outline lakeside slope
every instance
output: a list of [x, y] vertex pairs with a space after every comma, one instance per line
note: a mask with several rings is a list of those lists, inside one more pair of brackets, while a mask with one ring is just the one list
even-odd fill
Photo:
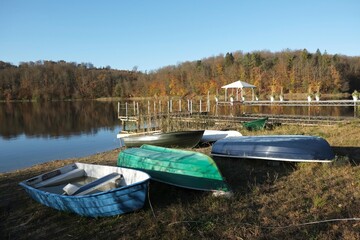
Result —
[[[247, 132], [241, 128], [242, 135], [279, 134], [303, 134], [321, 136], [329, 142], [337, 156], [335, 162], [328, 164], [312, 163], [290, 164], [292, 163], [268, 164], [264, 161], [215, 159], [221, 172], [234, 191], [234, 196], [230, 198], [215, 197], [207, 192], [188, 190], [153, 182], [150, 185], [149, 201], [144, 208], [136, 212], [115, 217], [92, 219], [57, 211], [39, 204], [31, 199], [18, 185], [20, 181], [74, 162], [81, 162], [108, 165], [115, 165], [120, 149], [77, 159], [59, 160], [34, 166], [26, 169], [0, 175], [0, 239], [62, 239], [66, 238], [79, 239], [182, 239], [186, 238], [229, 239], [360, 239], [360, 174], [360, 121], [329, 126], [281, 126], [274, 129], [257, 132]], [[193, 149], [209, 155], [211, 147]]]

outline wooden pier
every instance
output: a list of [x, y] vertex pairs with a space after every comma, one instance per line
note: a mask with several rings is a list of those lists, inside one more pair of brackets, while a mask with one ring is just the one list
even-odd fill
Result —
[[[297, 100], [285, 101], [216, 101], [211, 102], [208, 98], [206, 101], [198, 100], [181, 100], [154, 101], [130, 102], [118, 103], [118, 117], [124, 126], [128, 122], [136, 122], [137, 126], [143, 125], [151, 126], [160, 119], [167, 119], [173, 121], [180, 121], [186, 123], [190, 123], [224, 125], [229, 124], [240, 123], [264, 117], [268, 117], [270, 123], [279, 124], [310, 124], [329, 125], [354, 120], [360, 115], [360, 101], [346, 100], [301, 101]], [[294, 107], [306, 107], [308, 114], [297, 115], [266, 113], [253, 113], [237, 111], [233, 111], [233, 109], [240, 109], [243, 107], [253, 107], [273, 107], [277, 108]], [[354, 111], [354, 116], [322, 116], [315, 113], [311, 113], [311, 110], [318, 107], [334, 107], [338, 108], [347, 107], [353, 107]], [[219, 108], [228, 109], [227, 113], [219, 112]]]
[[360, 101], [346, 100], [328, 100], [312, 101], [290, 100], [288, 101], [235, 101], [231, 102], [227, 101], [218, 102], [219, 105], [238, 105], [238, 104], [246, 106], [296, 106], [294, 107], [303, 106], [338, 106], [357, 107], [360, 105]]

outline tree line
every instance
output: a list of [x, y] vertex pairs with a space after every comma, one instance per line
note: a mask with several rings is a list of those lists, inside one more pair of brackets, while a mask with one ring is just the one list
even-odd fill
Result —
[[109, 67], [100, 69], [94, 67], [89, 63], [75, 64], [77, 63], [68, 63], [64, 61], [55, 62], [51, 61], [39, 61], [33, 62], [20, 63], [18, 67], [4, 62], [0, 62], [0, 100], [56, 100], [79, 99], [90, 99], [115, 96], [128, 97], [135, 86], [138, 78], [142, 75], [138, 72], [114, 70]]
[[96, 68], [90, 63], [83, 63], [79, 64], [62, 61], [57, 62], [49, 61], [27, 62], [21, 63], [17, 66], [0, 61], [0, 100], [54, 100], [77, 99], [92, 99], [102, 97], [133, 97], [179, 96], [186, 97], [205, 95], [209, 92], [214, 94], [224, 85], [240, 79], [256, 86], [257, 95], [296, 93], [350, 93], [356, 89], [360, 90], [360, 57], [351, 57], [342, 55], [322, 53], [318, 49], [314, 54], [304, 50], [285, 50], [280, 52], [258, 51], [247, 53], [239, 51], [187, 62], [172, 66], [167, 66], [154, 71], [147, 72], [115, 70], [110, 67], [102, 68]]

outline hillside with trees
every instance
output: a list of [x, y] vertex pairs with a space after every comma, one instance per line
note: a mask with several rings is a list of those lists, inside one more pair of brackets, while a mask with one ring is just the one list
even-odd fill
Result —
[[136, 86], [137, 79], [141, 77], [141, 73], [129, 71], [121, 71], [108, 68], [99, 69], [88, 63], [84, 64], [69, 63], [62, 61], [57, 62], [49, 61], [39, 61], [35, 62], [21, 63], [18, 67], [0, 61], [0, 100], [55, 100], [78, 99], [92, 99], [102, 97], [119, 96], [128, 97]]
[[300, 93], [317, 92], [333, 94], [340, 93], [350, 93], [356, 89], [360, 90], [360, 57], [353, 57], [323, 53], [318, 50], [313, 54], [305, 50], [286, 50], [274, 53], [267, 51], [257, 51], [249, 53], [244, 53], [240, 51], [179, 64], [175, 66], [166, 66], [155, 71], [147, 72], [114, 70], [110, 67], [102, 68], [96, 68], [90, 63], [70, 63], [63, 61], [56, 62], [50, 61], [42, 61], [21, 63], [17, 66], [4, 62], [0, 62], [0, 100], [54, 100], [77, 99], [92, 99], [102, 97], [124, 97], [183, 96], [206, 95], [209, 90], [212, 95], [216, 93], [221, 86], [240, 79], [256, 86], [257, 95], [267, 95], [271, 93]]

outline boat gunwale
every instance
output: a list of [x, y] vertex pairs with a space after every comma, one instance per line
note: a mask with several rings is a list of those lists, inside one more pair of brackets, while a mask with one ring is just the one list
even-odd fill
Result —
[[229, 155], [223, 154], [211, 153], [212, 156], [217, 157], [229, 158], [246, 159], [267, 160], [272, 161], [276, 161], [295, 162], [317, 162], [317, 163], [321, 162], [328, 163], [333, 161], [334, 160], [324, 159], [325, 160], [319, 159], [308, 159], [310, 160], [302, 159], [298, 159], [282, 158], [264, 157], [251, 156], [237, 155]]
[[[228, 189], [227, 191], [221, 190], [201, 188], [197, 188], [186, 185], [184, 185], [176, 184], [161, 180], [158, 178], [151, 177], [150, 181], [151, 180], [152, 180], [166, 184], [178, 187], [190, 189], [195, 190], [205, 191], [212, 192], [231, 192], [231, 191], [228, 185], [223, 178], [222, 180], [217, 179], [205, 178], [193, 176], [186, 175], [182, 175], [187, 177], [187, 176], [195, 178], [199, 178], [199, 180], [203, 179], [207, 179], [213, 181], [218, 181], [219, 183], [223, 183], [227, 188]], [[136, 169], [142, 171], [153, 171], [158, 172], [160, 171], [150, 170], [144, 170], [137, 168], [128, 168], [131, 169]], [[182, 174], [171, 173], [169, 173], [169, 174], [182, 176], [180, 175]], [[166, 172], [161, 172], [164, 173], [168, 173]], [[221, 177], [223, 176], [219, 173], [221, 176]], [[128, 167], [123, 167], [126, 168]]]

